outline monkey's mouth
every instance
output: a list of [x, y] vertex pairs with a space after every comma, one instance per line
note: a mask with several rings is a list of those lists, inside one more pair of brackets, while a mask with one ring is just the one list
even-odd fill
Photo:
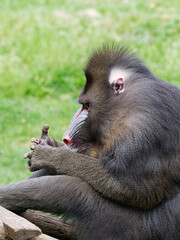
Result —
[[68, 129], [65, 133], [63, 137], [63, 141], [67, 146], [71, 146], [73, 143], [73, 137], [78, 133], [82, 126], [85, 122], [88, 116], [89, 108], [85, 107], [84, 108], [84, 104], [83, 107], [78, 110], [73, 117], [68, 128]]

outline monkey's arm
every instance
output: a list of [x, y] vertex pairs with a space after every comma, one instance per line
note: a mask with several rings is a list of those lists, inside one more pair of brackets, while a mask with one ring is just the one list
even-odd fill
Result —
[[99, 160], [82, 154], [76, 153], [71, 151], [65, 147], [59, 148], [53, 148], [48, 146], [44, 146], [38, 145], [32, 154], [31, 163], [31, 172], [43, 168], [51, 169], [58, 174], [67, 174], [67, 175], [79, 177], [85, 181], [94, 188], [97, 192], [101, 193], [104, 197], [109, 198], [118, 202], [135, 207], [142, 209], [148, 209], [153, 207], [160, 203], [164, 198], [168, 187], [168, 182], [162, 175], [157, 173], [149, 174], [147, 179], [146, 174], [139, 176], [128, 176], [122, 175], [119, 180], [113, 177], [102, 165]]
[[54, 171], [49, 169], [42, 168], [42, 169], [35, 171], [28, 179], [36, 178], [39, 177], [52, 175], [56, 175]]
[[[91, 189], [91, 187], [80, 179], [79, 178], [61, 175], [62, 176], [45, 176], [40, 178], [36, 178], [23, 181], [14, 184], [10, 184], [6, 186], [0, 187], [0, 205], [10, 210], [17, 212], [21, 212], [27, 209], [31, 209], [40, 210], [48, 212], [62, 214], [60, 213], [74, 214], [74, 211], [79, 211], [80, 214], [87, 214], [87, 210], [88, 212], [91, 207], [88, 203], [88, 198], [90, 198], [93, 203], [92, 206], [95, 207], [95, 198], [97, 194]], [[79, 205], [79, 210], [77, 203], [82, 201], [83, 203]], [[91, 209], [92, 213], [95, 210]]]

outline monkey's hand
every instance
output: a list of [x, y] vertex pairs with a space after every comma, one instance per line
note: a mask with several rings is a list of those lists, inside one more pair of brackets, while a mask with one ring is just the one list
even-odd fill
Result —
[[[65, 145], [64, 143], [57, 140], [49, 137], [48, 135], [49, 125], [48, 124], [44, 125], [44, 126], [42, 130], [41, 138], [33, 138], [32, 137], [31, 142], [37, 144], [35, 145], [33, 145], [29, 148], [32, 150], [36, 149], [35, 148], [36, 145], [46, 146], [49, 146], [54, 148], [54, 147], [58, 148], [56, 147], [61, 147]], [[29, 152], [29, 153], [24, 154], [24, 158], [28, 158], [31, 159], [32, 153], [33, 152]], [[28, 161], [28, 167], [30, 170], [31, 161]]]
[[[24, 156], [25, 160], [27, 158], [29, 158], [28, 163], [28, 167], [30, 171], [35, 171], [39, 170], [43, 168], [50, 169], [57, 173], [57, 168], [59, 167], [60, 161], [61, 150], [67, 148], [64, 144], [61, 148], [55, 148], [50, 145], [37, 144], [30, 147], [33, 151], [25, 154]], [[54, 154], [57, 156], [55, 157], [54, 158]], [[57, 154], [56, 155], [55, 153], [57, 152]], [[58, 162], [59, 159], [59, 164]], [[62, 159], [62, 156], [61, 157]]]
[[[33, 138], [32, 137], [31, 142], [36, 144], [39, 145], [44, 145], [44, 146], [48, 145], [54, 147], [59, 147], [64, 145], [64, 143], [57, 140], [49, 137], [48, 135], [49, 125], [47, 124], [45, 124], [42, 130], [41, 138]], [[34, 146], [33, 147], [32, 145], [31, 150], [34, 150]]]

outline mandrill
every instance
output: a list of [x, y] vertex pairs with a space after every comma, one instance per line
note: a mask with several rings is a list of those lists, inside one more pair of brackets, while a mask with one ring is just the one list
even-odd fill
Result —
[[27, 209], [34, 209], [64, 215], [71, 218], [75, 231], [75, 239], [80, 240], [180, 240], [180, 89], [158, 78], [133, 54], [124, 48], [103, 46], [100, 50], [94, 52], [90, 58], [84, 70], [86, 82], [78, 100], [82, 106], [74, 116], [67, 131], [64, 135], [63, 142], [48, 137], [48, 125], [44, 126], [41, 138], [31, 140], [36, 144], [31, 147], [32, 152], [25, 154], [25, 158], [29, 158], [29, 169], [36, 172], [27, 180], [5, 186], [0, 188], [0, 205], [15, 212], [21, 212]]

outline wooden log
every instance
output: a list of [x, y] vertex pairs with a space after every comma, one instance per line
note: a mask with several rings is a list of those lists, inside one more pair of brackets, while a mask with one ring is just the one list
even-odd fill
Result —
[[5, 240], [5, 232], [3, 223], [0, 219], [0, 240]]
[[5, 235], [9, 237], [14, 240], [24, 240], [33, 238], [40, 235], [42, 233], [40, 229], [36, 226], [30, 222], [23, 218], [15, 214], [0, 206], [0, 219], [3, 223], [5, 232]]
[[[38, 236], [33, 238], [27, 240], [59, 240], [57, 239], [44, 234], [42, 234]], [[5, 232], [3, 223], [0, 219], [0, 240], [7, 240], [7, 234]]]
[[74, 236], [73, 232], [74, 232], [72, 227], [70, 221], [65, 221], [58, 217], [50, 215], [46, 213], [44, 213], [37, 211], [32, 210], [28, 210], [25, 212], [20, 214], [20, 215], [36, 225], [42, 230], [42, 232], [56, 238], [63, 240], [70, 240], [75, 239]]
[[[32, 239], [28, 239], [31, 240], [59, 240], [56, 238], [54, 238], [44, 234], [43, 234], [39, 235], [39, 236]], [[1, 239], [0, 238], [0, 240], [1, 240]]]

